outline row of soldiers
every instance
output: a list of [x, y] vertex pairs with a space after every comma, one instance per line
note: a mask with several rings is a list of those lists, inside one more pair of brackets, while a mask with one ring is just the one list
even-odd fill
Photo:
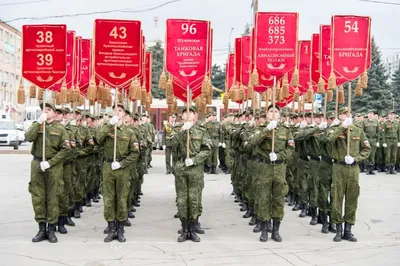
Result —
[[[333, 112], [329, 112], [324, 119], [324, 113], [307, 113], [303, 115], [291, 114], [285, 108], [281, 113], [278, 107], [269, 106], [267, 110], [254, 114], [250, 111], [242, 112], [235, 115], [229, 113], [222, 124], [223, 139], [226, 147], [225, 156], [230, 171], [235, 199], [242, 206], [241, 211], [246, 212], [242, 218], [251, 218], [249, 225], [255, 226], [254, 232], [261, 232], [260, 241], [264, 242], [268, 240], [268, 232], [272, 233], [271, 238], [278, 242], [282, 241], [279, 231], [281, 222], [284, 216], [284, 210], [285, 200], [289, 201], [289, 205], [294, 206], [293, 211], [301, 210], [299, 216], [305, 218], [309, 212], [312, 218], [309, 224], [316, 225], [320, 216], [322, 227], [321, 231], [326, 234], [331, 232], [336, 234], [333, 240], [337, 242], [345, 239], [353, 242], [357, 241], [351, 230], [356, 220], [356, 212], [359, 193], [359, 164], [368, 159], [371, 151], [371, 145], [362, 129], [354, 125], [352, 117], [348, 113], [347, 108], [340, 108], [338, 116]], [[348, 131], [350, 137], [349, 142], [350, 148], [347, 152], [347, 145]], [[345, 214], [343, 217], [342, 208], [345, 197]]]
[[[116, 238], [121, 242], [125, 242], [124, 231], [124, 226], [131, 226], [128, 218], [134, 218], [135, 207], [139, 207], [143, 177], [150, 165], [152, 145], [154, 141], [154, 128], [148, 117], [137, 114], [132, 114], [121, 105], [117, 105], [118, 115], [93, 117], [90, 113], [84, 114], [78, 108], [73, 111], [69, 108], [56, 108], [52, 103], [40, 104], [43, 112], [37, 121], [33, 123], [26, 133], [26, 138], [32, 145], [31, 179], [28, 187], [31, 197], [36, 221], [39, 225], [39, 231], [32, 241], [39, 242], [48, 239], [52, 244], [58, 241], [55, 233], [57, 228], [59, 233], [66, 234], [67, 230], [65, 225], [76, 226], [71, 218], [80, 218], [83, 211], [83, 206], [90, 207], [92, 202], [99, 202], [101, 190], [104, 203], [104, 218], [109, 223], [104, 233], [108, 235], [104, 241], [109, 242]], [[116, 155], [114, 161], [114, 128], [117, 124], [117, 132]], [[43, 150], [45, 155], [43, 159]]]

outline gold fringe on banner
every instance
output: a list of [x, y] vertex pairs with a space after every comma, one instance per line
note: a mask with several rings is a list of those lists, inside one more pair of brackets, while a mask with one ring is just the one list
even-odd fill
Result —
[[62, 93], [58, 92], [57, 91], [55, 99], [56, 105], [61, 105], [62, 103], [61, 98], [61, 94]]
[[104, 84], [101, 80], [97, 89], [97, 99], [100, 100], [106, 100], [105, 96], [106, 97], [104, 90], [105, 89]]
[[252, 73], [251, 76], [251, 85], [254, 86], [258, 86], [259, 84], [259, 77], [258, 72], [256, 68], [254, 68]]
[[314, 91], [312, 86], [309, 86], [307, 93], [307, 103], [312, 103], [314, 99]]
[[300, 94], [299, 89], [297, 86], [293, 95], [293, 102], [299, 102], [299, 98]]
[[167, 98], [169, 96], [173, 97], [174, 93], [173, 95], [173, 81], [171, 77], [172, 76], [170, 76], [167, 83], [166, 88], [166, 94]]
[[19, 87], [17, 94], [17, 103], [20, 104], [25, 104], [25, 90], [23, 85], [23, 81], [21, 77]]
[[328, 80], [328, 89], [333, 90], [335, 90], [336, 86], [337, 88], [336, 81], [336, 77], [334, 73], [335, 72], [331, 72], [329, 77]]
[[320, 76], [318, 83], [318, 93], [321, 94], [325, 93], [325, 87], [324, 89], [325, 82], [323, 78], [321, 77]]
[[68, 92], [66, 84], [66, 80], [64, 78], [61, 89], [60, 90], [60, 96], [61, 104], [65, 104], [68, 103]]
[[38, 90], [37, 99], [40, 101], [44, 100], [43, 99], [43, 89], [42, 88], [38, 88]]
[[344, 104], [345, 102], [344, 89], [342, 85], [340, 87], [339, 85], [338, 92], [338, 104]]
[[[110, 90], [111, 92], [111, 90], [108, 84], [105, 84], [103, 91], [103, 99], [108, 101], [109, 97], [111, 97]], [[107, 101], [107, 104], [109, 107], [108, 103]]]
[[147, 88], [143, 87], [141, 89], [141, 94], [140, 98], [141, 96], [141, 101], [146, 102], [147, 100], [147, 94], [146, 89]]
[[101, 100], [101, 109], [106, 109], [107, 107], [107, 101], [103, 100]]
[[368, 85], [368, 75], [366, 70], [362, 75], [361, 77], [361, 81], [360, 83], [361, 89], [366, 89]]
[[296, 68], [293, 73], [292, 77], [291, 84], [293, 87], [298, 87], [299, 83], [299, 70]]
[[253, 97], [254, 89], [255, 88], [251, 85], [248, 86], [247, 95], [247, 99], [252, 99]]
[[160, 76], [159, 83], [159, 88], [164, 90], [166, 89], [167, 81], [167, 77], [165, 71], [163, 70]]
[[94, 106], [95, 102], [94, 100], [89, 100], [89, 104], [90, 106]]
[[93, 100], [92, 101], [96, 99], [97, 92], [97, 88], [96, 84], [95, 79], [93, 76], [90, 81], [86, 96], [89, 101]]
[[333, 100], [333, 90], [328, 90], [327, 93], [327, 102], [332, 102]]
[[359, 97], [363, 95], [362, 80], [361, 76], [358, 80], [355, 90], [355, 97]]
[[117, 92], [118, 99], [118, 103], [122, 103], [123, 101], [123, 94], [117, 91], [116, 94]]
[[32, 100], [32, 98], [36, 98], [36, 87], [32, 82], [29, 87], [29, 96]]

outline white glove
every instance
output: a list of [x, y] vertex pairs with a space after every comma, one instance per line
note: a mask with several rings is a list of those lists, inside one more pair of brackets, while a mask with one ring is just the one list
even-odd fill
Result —
[[349, 117], [348, 117], [343, 121], [342, 126], [345, 128], [347, 128], [353, 124], [353, 119]]
[[300, 124], [300, 128], [306, 128], [307, 126], [307, 122], [306, 121], [302, 121]]
[[376, 144], [376, 147], [379, 147], [380, 145], [380, 143], [378, 141]]
[[336, 118], [335, 119], [332, 123], [332, 126], [336, 126], [340, 124], [340, 120]]
[[345, 160], [346, 164], [350, 165], [354, 163], [355, 159], [353, 157], [349, 156], [345, 156]]
[[315, 127], [316, 125], [317, 124], [313, 123], [308, 126], [309, 127]]
[[252, 118], [252, 120], [250, 120], [248, 124], [249, 124], [250, 127], [254, 127], [255, 126], [255, 122]]
[[291, 123], [287, 121], [285, 121], [284, 124], [286, 127], [290, 127], [291, 125]]
[[277, 160], [277, 154], [275, 153], [270, 153], [269, 155], [271, 163], [272, 162], [273, 162]]
[[166, 145], [164, 145], [162, 146], [163, 150], [166, 150]]
[[189, 158], [188, 158], [186, 159], [185, 160], [185, 165], [188, 167], [192, 166], [193, 164], [194, 166], [193, 160]]
[[226, 148], [226, 144], [224, 143], [222, 143], [222, 148], [226, 149], [224, 148]]
[[327, 123], [325, 122], [321, 122], [319, 125], [319, 129], [323, 130], [327, 128]]
[[41, 162], [40, 163], [40, 167], [43, 172], [46, 172], [44, 171], [50, 168], [50, 163], [49, 165], [48, 161], [43, 161]]
[[37, 118], [37, 122], [40, 124], [44, 124], [42, 123], [45, 122], [47, 119], [47, 114], [46, 113], [42, 113], [38, 119]]
[[112, 170], [116, 170], [121, 168], [121, 166], [119, 162], [112, 162], [111, 166]]
[[385, 143], [384, 143], [381, 145], [385, 148], [387, 148], [387, 144]]
[[397, 147], [400, 147], [400, 143], [397, 143]]
[[110, 121], [110, 124], [113, 125], [117, 124], [119, 120], [119, 117], [117, 116], [113, 116]]
[[267, 130], [270, 131], [276, 128], [278, 123], [277, 122], [276, 120], [273, 120], [269, 122], [267, 126]]
[[219, 147], [222, 147], [222, 143], [219, 143]]
[[191, 122], [185, 122], [181, 129], [184, 130], [189, 130], [193, 125], [193, 123]]

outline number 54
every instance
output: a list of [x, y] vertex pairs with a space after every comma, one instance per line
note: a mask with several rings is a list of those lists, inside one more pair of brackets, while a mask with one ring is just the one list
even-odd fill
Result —
[[345, 27], [344, 32], [347, 33], [348, 33], [352, 31], [356, 33], [358, 33], [359, 28], [358, 27], [358, 21], [354, 21], [353, 23], [350, 21], [345, 21]]

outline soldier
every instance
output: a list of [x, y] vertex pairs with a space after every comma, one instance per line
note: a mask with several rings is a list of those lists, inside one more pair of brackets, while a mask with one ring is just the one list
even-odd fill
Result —
[[205, 125], [208, 131], [208, 133], [213, 143], [211, 156], [209, 157], [207, 161], [207, 165], [209, 168], [209, 174], [217, 174], [216, 170], [218, 163], [218, 149], [223, 145], [220, 141], [220, 125], [218, 121], [216, 119], [216, 114], [217, 113], [213, 112], [209, 114], [209, 120]]
[[[106, 242], [111, 242], [116, 236], [119, 242], [125, 242], [124, 231], [124, 223], [127, 218], [128, 212], [127, 204], [130, 185], [129, 179], [130, 177], [130, 166], [136, 165], [139, 157], [139, 143], [133, 131], [124, 125], [123, 121], [126, 114], [122, 104], [118, 104], [116, 108], [116, 113], [109, 122], [111, 123], [102, 127], [99, 136], [99, 143], [104, 146], [103, 182], [102, 192], [104, 204], [104, 218], [108, 223], [109, 233], [104, 240]], [[117, 130], [116, 157], [114, 161], [114, 141], [115, 135], [114, 126], [117, 125]]]
[[[288, 184], [289, 188], [289, 201], [288, 205], [290, 206], [294, 206], [296, 201], [296, 196], [298, 199], [298, 194], [297, 187], [295, 181], [297, 170], [298, 152], [295, 150], [292, 155], [292, 156], [288, 158], [287, 163], [286, 180]], [[293, 135], [297, 134], [298, 126], [296, 128], [296, 122], [298, 115], [297, 113], [291, 113], [290, 116], [291, 121], [290, 123], [290, 127]]]
[[[376, 152], [376, 157], [375, 161], [376, 163], [376, 167], [379, 172], [385, 172], [385, 149], [383, 146], [384, 140], [383, 142], [384, 134], [384, 130], [383, 126], [385, 121], [385, 113], [381, 113], [381, 116], [376, 118], [379, 124], [379, 136], [378, 141], [380, 144]], [[376, 114], [375, 117], [377, 116]]]
[[[25, 135], [26, 140], [33, 143], [31, 153], [34, 157], [31, 163], [31, 178], [28, 188], [32, 198], [32, 203], [35, 214], [35, 219], [39, 226], [39, 231], [36, 236], [32, 239], [32, 242], [40, 242], [47, 238], [50, 243], [57, 243], [57, 238], [55, 234], [57, 222], [59, 214], [59, 200], [58, 196], [59, 191], [63, 189], [63, 162], [70, 154], [71, 147], [67, 131], [59, 124], [54, 119], [54, 112], [55, 108], [52, 104], [46, 103], [44, 107], [42, 103], [40, 106], [43, 112], [38, 119], [28, 130]], [[45, 158], [42, 158], [43, 154], [43, 123], [45, 123], [46, 139]], [[46, 230], [46, 223], [48, 223], [48, 237]]]
[[379, 123], [378, 121], [374, 119], [375, 114], [375, 110], [371, 110], [369, 111], [368, 112], [368, 119], [364, 120], [362, 124], [362, 127], [371, 146], [371, 152], [369, 157], [367, 158], [366, 163], [367, 171], [367, 175], [375, 175], [374, 170], [375, 163], [375, 159], [377, 148], [379, 148], [380, 144], [378, 141], [379, 139]]
[[[339, 113], [341, 122], [340, 126], [331, 128], [328, 132], [327, 141], [332, 144], [331, 157], [333, 158], [332, 179], [332, 219], [336, 226], [336, 235], [332, 241], [339, 242], [343, 239], [353, 242], [357, 242], [357, 238], [355, 238], [351, 231], [352, 226], [355, 224], [359, 193], [360, 193], [359, 180], [359, 168], [357, 164], [367, 159], [370, 153], [371, 147], [362, 129], [353, 125], [352, 117], [348, 115], [349, 110], [345, 107], [339, 109]], [[347, 155], [347, 137], [348, 127], [350, 132], [350, 140], [349, 155]], [[343, 218], [342, 212], [344, 197], [345, 199], [345, 214]], [[342, 224], [344, 220], [345, 223], [344, 234]]]
[[[196, 233], [196, 225], [201, 212], [199, 195], [200, 191], [204, 186], [204, 178], [203, 169], [204, 161], [210, 156], [212, 143], [206, 129], [198, 124], [196, 124], [195, 117], [198, 109], [193, 106], [189, 106], [189, 113], [186, 112], [186, 107], [183, 111], [182, 117], [185, 123], [182, 127], [180, 132], [172, 136], [173, 145], [177, 150], [177, 160], [173, 168], [175, 176], [175, 183], [177, 194], [177, 200], [178, 214], [181, 221], [182, 229], [182, 235], [178, 238], [177, 242], [183, 242], [189, 239], [195, 242], [199, 242], [200, 240]], [[189, 156], [187, 159], [186, 147], [187, 133], [189, 129], [190, 145]]]
[[155, 134], [156, 134], [154, 126], [151, 122], [151, 120], [149, 114], [145, 114], [147, 115], [143, 117], [144, 125], [147, 129], [148, 134], [147, 137], [148, 148], [146, 149], [147, 155], [147, 168], [152, 168], [151, 161], [152, 161], [152, 157], [153, 145], [155, 142]]
[[89, 113], [85, 114], [86, 121], [85, 119], [87, 129], [88, 129], [89, 133], [92, 138], [93, 148], [92, 152], [90, 152], [86, 159], [87, 165], [88, 171], [87, 169], [86, 182], [86, 195], [85, 199], [86, 207], [91, 207], [91, 201], [94, 200], [95, 189], [95, 185], [97, 177], [96, 164], [96, 158], [99, 151], [99, 144], [96, 137], [97, 133], [94, 116]]
[[226, 164], [225, 156], [225, 152], [226, 146], [224, 137], [225, 129], [228, 123], [228, 114], [226, 114], [223, 118], [223, 120], [220, 126], [220, 139], [219, 143], [221, 143], [221, 145], [219, 148], [219, 168], [225, 173], [227, 172], [228, 168]]
[[[267, 115], [269, 123], [262, 131], [258, 131], [250, 138], [249, 143], [254, 150], [253, 155], [260, 163], [258, 171], [256, 196], [255, 201], [256, 211], [257, 217], [260, 222], [261, 232], [260, 241], [265, 243], [268, 239], [267, 226], [267, 220], [273, 219], [272, 239], [278, 242], [282, 241], [279, 231], [281, 221], [284, 215], [284, 211], [285, 197], [288, 192], [288, 186], [286, 182], [286, 161], [291, 155], [294, 149], [295, 145], [292, 134], [289, 127], [277, 122], [280, 118], [279, 107], [274, 108], [272, 105], [268, 107]], [[272, 130], [276, 130], [273, 136]]]
[[399, 121], [395, 120], [395, 115], [394, 110], [388, 114], [388, 119], [383, 125], [383, 146], [385, 149], [385, 161], [387, 174], [396, 174], [395, 167], [397, 156], [397, 148], [400, 147], [400, 128]]
[[166, 158], [165, 157], [166, 167], [166, 175], [171, 174], [172, 171], [171, 166], [171, 155], [172, 157], [171, 151], [172, 147], [170, 139], [171, 137], [171, 133], [174, 126], [175, 126], [176, 116], [175, 114], [171, 114], [168, 119], [169, 120], [164, 122], [163, 137], [163, 150], [165, 150], [165, 154]]

